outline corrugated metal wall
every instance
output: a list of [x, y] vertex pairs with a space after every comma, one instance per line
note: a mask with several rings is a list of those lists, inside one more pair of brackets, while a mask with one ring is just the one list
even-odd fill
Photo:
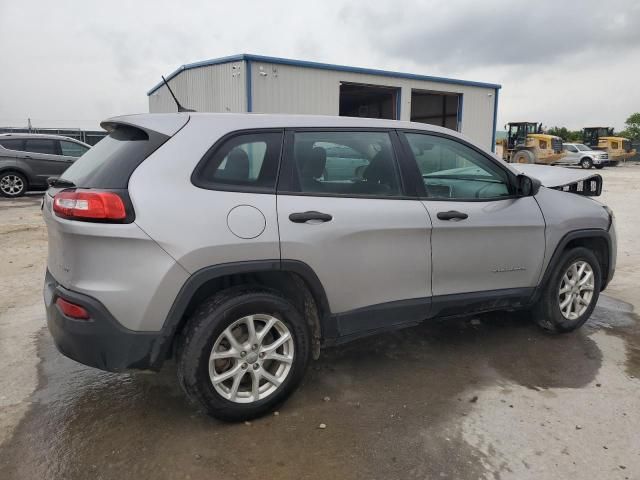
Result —
[[[180, 102], [184, 107], [203, 112], [228, 112], [237, 113], [246, 111], [246, 76], [245, 65], [242, 61], [206, 66], [186, 70], [169, 80], [169, 85]], [[149, 112], [154, 113], [176, 112], [177, 108], [167, 89], [164, 85], [149, 96]]]
[[486, 148], [491, 149], [493, 133], [494, 90], [489, 88], [415, 80], [349, 72], [325, 70], [260, 62], [251, 62], [252, 84], [252, 111], [264, 113], [289, 113], [339, 115], [339, 90], [340, 82], [349, 82], [402, 88], [400, 120], [410, 121], [411, 107], [411, 89], [463, 94], [463, 99], [461, 132]]
[[[350, 72], [327, 70], [255, 61], [251, 61], [251, 73], [252, 111], [263, 113], [285, 113], [339, 115], [339, 82], [349, 82], [401, 88], [401, 120], [410, 121], [412, 89], [461, 94], [463, 98], [461, 132], [488, 149], [492, 147], [495, 90], [489, 88], [409, 79]], [[204, 112], [247, 112], [246, 75], [247, 66], [245, 61], [232, 62], [189, 69], [172, 78], [169, 83], [180, 101], [185, 107]], [[176, 107], [164, 85], [149, 96], [149, 112], [176, 112]]]

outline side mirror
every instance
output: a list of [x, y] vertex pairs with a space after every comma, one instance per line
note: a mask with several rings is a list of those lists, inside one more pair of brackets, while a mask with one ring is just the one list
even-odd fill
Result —
[[521, 197], [532, 196], [536, 195], [540, 189], [541, 183], [540, 181], [534, 178], [529, 177], [523, 174], [517, 175], [517, 195]]

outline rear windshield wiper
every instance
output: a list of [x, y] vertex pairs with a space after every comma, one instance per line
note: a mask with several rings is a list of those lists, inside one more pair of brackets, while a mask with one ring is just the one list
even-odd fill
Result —
[[71, 181], [67, 180], [57, 177], [49, 177], [47, 180], [48, 185], [51, 187], [54, 187], [73, 188], [77, 186]]

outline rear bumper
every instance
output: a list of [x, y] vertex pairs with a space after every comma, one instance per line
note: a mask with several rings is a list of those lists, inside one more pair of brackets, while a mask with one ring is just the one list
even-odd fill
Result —
[[[162, 360], [159, 356], [159, 346], [162, 342], [162, 335], [158, 332], [137, 332], [124, 328], [100, 302], [93, 298], [64, 288], [56, 281], [49, 271], [47, 271], [44, 284], [44, 299], [49, 330], [59, 351], [66, 356], [80, 363], [103, 370], [117, 372], [129, 369], [159, 369]], [[64, 315], [55, 302], [59, 296], [85, 308], [90, 314], [90, 320], [76, 320]]]

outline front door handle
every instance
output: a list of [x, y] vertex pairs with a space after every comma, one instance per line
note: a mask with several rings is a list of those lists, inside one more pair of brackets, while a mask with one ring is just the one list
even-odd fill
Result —
[[441, 220], [463, 220], [468, 218], [468, 214], [457, 211], [447, 211], [445, 212], [441, 212], [437, 213], [437, 218]]
[[304, 223], [311, 220], [314, 220], [322, 222], [327, 222], [332, 220], [332, 215], [315, 211], [309, 211], [305, 212], [292, 213], [289, 216], [290, 221], [297, 223]]

